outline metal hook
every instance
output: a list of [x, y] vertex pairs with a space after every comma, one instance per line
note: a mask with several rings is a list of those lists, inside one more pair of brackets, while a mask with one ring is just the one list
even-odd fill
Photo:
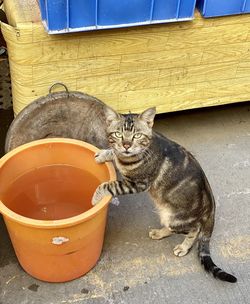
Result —
[[56, 83], [55, 83], [51, 86], [49, 90], [49, 94], [52, 94], [52, 90], [55, 86], [59, 85], [63, 86], [69, 98], [69, 91], [66, 85], [62, 83], [58, 82]]

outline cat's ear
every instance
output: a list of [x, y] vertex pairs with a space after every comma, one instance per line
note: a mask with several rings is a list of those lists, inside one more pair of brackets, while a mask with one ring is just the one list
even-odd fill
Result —
[[148, 126], [152, 128], [154, 123], [154, 118], [156, 114], [156, 109], [157, 108], [154, 107], [150, 108], [146, 110], [139, 115], [139, 119], [140, 119], [147, 122]]
[[113, 121], [116, 121], [120, 119], [120, 116], [116, 111], [109, 107], [108, 107], [105, 109], [106, 121], [109, 126]]

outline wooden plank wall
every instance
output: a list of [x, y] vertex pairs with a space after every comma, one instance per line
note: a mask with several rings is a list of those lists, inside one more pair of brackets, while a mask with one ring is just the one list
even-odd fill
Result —
[[[27, 15], [24, 23], [20, 22], [14, 26], [3, 25], [2, 28], [9, 50], [15, 113], [19, 112], [25, 105], [35, 99], [48, 93], [48, 88], [55, 82], [63, 82], [72, 90], [82, 91], [95, 96], [122, 112], [134, 111], [138, 112], [149, 106], [157, 106], [158, 113], [250, 100], [250, 15], [244, 15], [210, 19], [202, 19], [197, 11], [194, 21], [132, 28], [100, 31], [61, 35], [47, 35], [40, 22], [27, 21]], [[14, 0], [7, 0], [13, 4]]]

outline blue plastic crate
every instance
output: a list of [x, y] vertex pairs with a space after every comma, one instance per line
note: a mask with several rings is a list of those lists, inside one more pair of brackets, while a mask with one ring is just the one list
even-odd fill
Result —
[[250, 13], [250, 0], [197, 0], [197, 6], [202, 14], [205, 18], [222, 16], [229, 15], [248, 13]]
[[42, 18], [44, 24], [47, 31], [51, 34], [92, 30], [101, 29], [123, 27], [143, 25], [156, 23], [160, 23], [189, 20], [193, 18], [195, 5], [196, 0], [39, 0]]

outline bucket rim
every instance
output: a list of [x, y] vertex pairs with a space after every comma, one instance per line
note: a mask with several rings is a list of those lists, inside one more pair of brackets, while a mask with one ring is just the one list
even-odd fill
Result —
[[[15, 212], [10, 209], [0, 200], [0, 212], [3, 217], [16, 222], [24, 226], [30, 226], [30, 227], [47, 229], [56, 228], [62, 228], [76, 225], [89, 220], [102, 211], [108, 205], [111, 200], [112, 196], [108, 195], [103, 198], [100, 202], [87, 211], [75, 216], [63, 219], [57, 220], [38, 220], [23, 216]], [[10, 159], [15, 155], [27, 149], [32, 147], [52, 143], [50, 144], [56, 143], [69, 144], [83, 147], [95, 153], [101, 150], [94, 146], [93, 145], [83, 141], [75, 139], [63, 138], [49, 138], [47, 139], [41, 139], [30, 142], [19, 146], [4, 155], [0, 160], [0, 170], [3, 165]], [[102, 164], [108, 169], [109, 176], [109, 181], [114, 181], [117, 177], [113, 164], [111, 162]]]

